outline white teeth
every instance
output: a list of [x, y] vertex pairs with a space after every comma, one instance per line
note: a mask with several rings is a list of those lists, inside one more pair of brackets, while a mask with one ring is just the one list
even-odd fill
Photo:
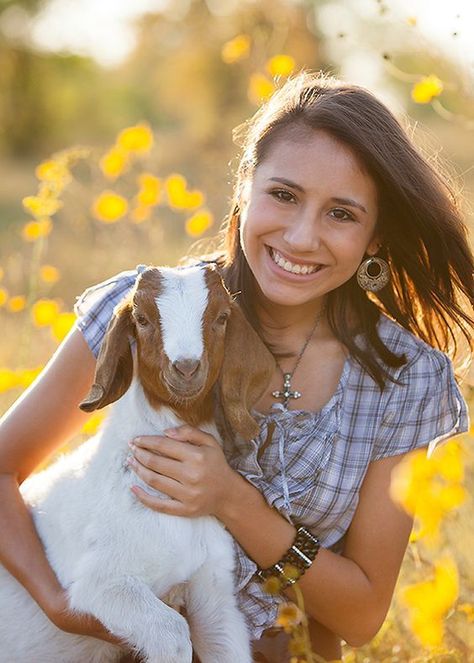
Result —
[[275, 250], [271, 248], [270, 254], [274, 262], [286, 271], [297, 274], [306, 274], [315, 272], [319, 270], [321, 266], [317, 265], [312, 266], [306, 265], [294, 264], [284, 258]]

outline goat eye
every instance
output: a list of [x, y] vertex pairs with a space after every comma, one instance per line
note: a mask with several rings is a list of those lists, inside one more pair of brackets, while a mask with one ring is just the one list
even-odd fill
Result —
[[216, 322], [217, 324], [221, 325], [225, 325], [229, 317], [229, 314], [225, 312], [223, 312], [217, 317]]
[[142, 326], [146, 326], [148, 324], [148, 320], [147, 319], [144, 315], [140, 314], [137, 314], [136, 316], [136, 320], [138, 324]]

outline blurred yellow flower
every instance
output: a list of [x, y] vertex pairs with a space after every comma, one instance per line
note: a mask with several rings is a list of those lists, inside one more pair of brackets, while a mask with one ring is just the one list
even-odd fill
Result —
[[99, 166], [104, 175], [110, 179], [115, 179], [122, 174], [129, 165], [128, 152], [120, 146], [114, 146], [100, 159]]
[[64, 162], [58, 161], [52, 159], [43, 162], [38, 165], [35, 172], [37, 178], [42, 181], [51, 182], [63, 187], [71, 181], [71, 175]]
[[442, 644], [444, 629], [443, 622], [447, 612], [451, 609], [457, 599], [459, 591], [459, 581], [457, 567], [453, 559], [445, 557], [435, 562], [434, 577], [430, 580], [422, 582], [406, 587], [400, 591], [400, 597], [403, 604], [408, 608], [410, 615], [411, 627], [424, 646], [435, 647]]
[[6, 289], [2, 288], [0, 288], [0, 307], [4, 306], [7, 301], [8, 297], [8, 293]]
[[303, 614], [296, 604], [289, 602], [291, 603], [283, 603], [278, 606], [278, 612], [275, 624], [285, 630], [285, 632], [290, 632], [293, 628], [301, 623], [303, 619]]
[[102, 412], [94, 412], [91, 416], [82, 427], [81, 432], [87, 435], [94, 435], [105, 418], [105, 414]]
[[42, 265], [39, 271], [40, 277], [43, 282], [53, 284], [59, 280], [61, 276], [60, 271], [55, 267], [51, 265]]
[[412, 27], [416, 26], [417, 24], [417, 19], [415, 16], [411, 16], [407, 18], [407, 23]]
[[129, 127], [121, 131], [118, 136], [116, 146], [130, 152], [137, 152], [135, 153], [147, 152], [152, 148], [154, 140], [153, 134], [149, 126], [145, 124], [140, 124], [135, 126]]
[[8, 309], [13, 312], [17, 312], [21, 311], [25, 308], [26, 302], [26, 297], [22, 295], [18, 295], [10, 298], [7, 303]]
[[54, 339], [60, 342], [64, 339], [69, 332], [73, 325], [76, 319], [75, 313], [64, 312], [59, 314], [52, 322], [51, 327], [51, 332]]
[[25, 197], [22, 201], [24, 207], [36, 218], [48, 217], [56, 213], [63, 205], [63, 203], [55, 198], [48, 194], [47, 196], [33, 196]]
[[32, 318], [35, 325], [39, 327], [51, 325], [60, 312], [60, 307], [56, 301], [48, 299], [41, 299], [36, 301], [31, 310]]
[[443, 90], [443, 83], [438, 77], [434, 75], [425, 77], [416, 83], [413, 87], [411, 93], [412, 100], [416, 103], [423, 104], [430, 103], [434, 97], [439, 96]]
[[466, 616], [468, 622], [474, 622], [474, 606], [470, 603], [469, 603], [458, 604], [457, 609], [459, 612], [463, 612]]
[[259, 73], [255, 73], [251, 75], [248, 88], [248, 96], [251, 102], [256, 103], [254, 104], [259, 105], [264, 101], [268, 99], [273, 93], [275, 89], [274, 84], [265, 76]]
[[139, 191], [137, 195], [137, 201], [140, 206], [155, 206], [160, 202], [162, 187], [161, 179], [149, 173], [143, 173], [138, 177], [139, 185]]
[[187, 184], [186, 180], [182, 175], [173, 173], [167, 178], [165, 184], [169, 205], [174, 208], [179, 209], [194, 209], [200, 206], [204, 203], [204, 197], [203, 193], [197, 190], [189, 191], [187, 189]]
[[287, 77], [294, 71], [296, 64], [294, 58], [288, 55], [283, 54], [279, 54], [274, 56], [267, 61], [266, 67], [268, 72], [274, 77], [278, 76]]
[[25, 224], [22, 229], [22, 236], [24, 240], [33, 242], [39, 239], [39, 238], [48, 236], [51, 232], [53, 227], [53, 224], [51, 219], [47, 217], [35, 221], [31, 221]]
[[125, 198], [109, 190], [105, 190], [95, 199], [92, 209], [93, 215], [99, 220], [105, 223], [111, 223], [115, 222], [126, 214], [128, 210], [128, 203]]
[[224, 44], [221, 51], [221, 56], [223, 61], [228, 64], [236, 62], [248, 57], [250, 49], [250, 37], [245, 34], [240, 34], [235, 37]]
[[18, 370], [16, 373], [18, 384], [24, 388], [28, 387], [36, 378], [42, 370], [44, 368], [41, 366], [34, 369], [28, 369]]
[[274, 576], [269, 576], [264, 582], [262, 586], [265, 592], [271, 595], [275, 595], [279, 593], [282, 587], [281, 581], [278, 577]]
[[185, 224], [185, 229], [187, 234], [193, 237], [196, 237], [204, 233], [213, 223], [213, 216], [209, 211], [205, 210], [201, 210], [188, 219]]
[[0, 393], [4, 392], [10, 389], [15, 388], [19, 385], [19, 381], [17, 376], [15, 372], [9, 369], [5, 368], [0, 368]]
[[133, 223], [138, 224], [143, 222], [147, 220], [151, 217], [152, 212], [151, 207], [147, 206], [137, 206], [131, 211], [130, 215], [130, 219]]

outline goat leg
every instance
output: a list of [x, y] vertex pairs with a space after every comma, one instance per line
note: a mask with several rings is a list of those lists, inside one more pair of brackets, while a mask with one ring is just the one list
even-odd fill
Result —
[[141, 654], [148, 663], [192, 663], [192, 648], [188, 624], [185, 618], [158, 598], [146, 583], [134, 576], [125, 576], [107, 579], [105, 585], [103, 577], [99, 580], [99, 574], [90, 574], [73, 584], [69, 591], [71, 608], [92, 614], [103, 623], [110, 632], [126, 641], [135, 652]]
[[186, 590], [186, 611], [191, 631], [193, 645], [201, 663], [252, 663], [252, 658], [249, 636], [243, 615], [238, 609], [235, 595], [233, 573], [227, 555], [224, 559], [212, 557], [191, 577]]

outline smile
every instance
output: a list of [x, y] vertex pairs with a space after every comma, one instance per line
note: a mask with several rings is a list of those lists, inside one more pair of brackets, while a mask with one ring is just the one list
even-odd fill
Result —
[[291, 262], [285, 258], [277, 251], [269, 246], [269, 253], [274, 263], [284, 270], [293, 274], [310, 274], [314, 273], [318, 271], [324, 267], [324, 265], [314, 264], [315, 265], [307, 264], [300, 264]]

